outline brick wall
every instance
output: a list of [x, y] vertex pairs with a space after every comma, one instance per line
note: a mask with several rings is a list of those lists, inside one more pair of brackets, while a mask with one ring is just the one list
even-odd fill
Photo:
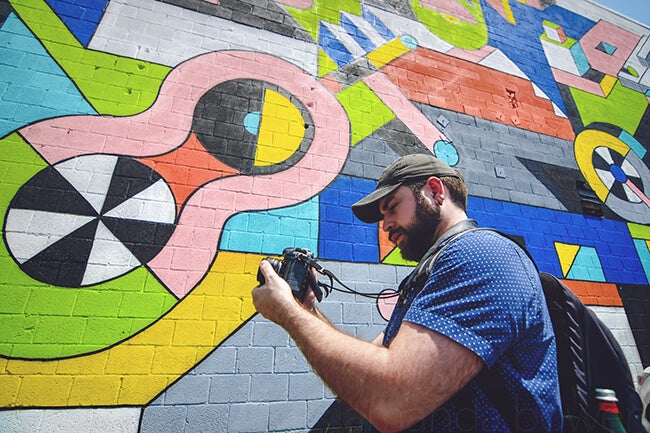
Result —
[[[348, 206], [372, 190], [382, 169], [399, 155], [429, 151], [464, 172], [470, 190], [469, 215], [486, 225], [522, 238], [541, 269], [562, 278], [610, 327], [624, 349], [634, 377], [650, 363], [648, 317], [650, 266], [650, 177], [647, 150], [650, 145], [649, 28], [588, 1], [414, 2], [391, 0], [237, 0], [0, 0], [0, 213], [3, 237], [0, 243], [0, 431], [66, 432], [353, 431], [360, 421], [319, 380], [286, 333], [255, 314], [250, 295], [260, 260], [293, 246], [310, 248], [342, 281], [359, 291], [374, 293], [397, 286], [414, 264], [405, 262], [376, 225], [357, 221]], [[334, 292], [320, 305], [334, 324], [351, 333], [370, 340], [384, 328], [389, 308], [370, 298]]]

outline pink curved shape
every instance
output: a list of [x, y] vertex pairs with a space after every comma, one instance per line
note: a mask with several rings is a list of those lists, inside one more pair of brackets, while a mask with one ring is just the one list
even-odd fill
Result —
[[313, 0], [276, 0], [277, 3], [279, 3], [299, 9], [308, 9], [312, 6], [313, 2]]
[[310, 110], [315, 130], [312, 142], [306, 154], [293, 166], [281, 172], [268, 175], [240, 175], [214, 180], [196, 191], [186, 202], [173, 235], [160, 253], [147, 264], [157, 276], [177, 297], [182, 298], [203, 278], [217, 254], [218, 244], [224, 224], [233, 215], [242, 211], [272, 209], [298, 204], [318, 194], [339, 174], [349, 152], [350, 128], [347, 116], [341, 105], [328, 89], [300, 68], [275, 57], [261, 53], [230, 51], [207, 54], [192, 63], [192, 69], [174, 75], [174, 79], [181, 83], [196, 81], [196, 77], [219, 77], [218, 83], [212, 78], [210, 87], [224, 81], [246, 78], [261, 80], [278, 85], [297, 97]]
[[22, 128], [19, 133], [51, 164], [76, 156], [95, 153], [104, 153], [142, 157], [164, 154], [182, 145], [187, 138], [191, 128], [194, 108], [199, 100], [208, 90], [225, 81], [240, 78], [252, 78], [272, 82], [279, 80], [286, 89], [293, 74], [305, 73], [295, 66], [289, 69], [289, 63], [276, 58], [274, 69], [261, 73], [256, 72], [260, 67], [252, 57], [258, 57], [265, 62], [272, 56], [236, 51], [223, 51], [205, 54], [186, 61], [170, 72], [162, 84], [158, 97], [153, 106], [139, 114], [127, 117], [87, 115], [66, 116], [47, 120]]
[[476, 20], [472, 14], [464, 7], [456, 1], [442, 0], [422, 0], [421, 5], [428, 8], [457, 18], [476, 25]]
[[143, 113], [128, 117], [102, 116], [69, 116], [43, 121], [21, 129], [20, 134], [51, 164], [76, 156], [95, 153], [119, 154], [140, 157], [164, 154], [182, 145], [190, 132], [194, 107], [204, 93], [219, 84], [233, 79], [254, 79], [276, 84], [299, 98], [310, 111], [315, 129], [311, 146], [299, 162], [284, 171], [270, 175], [233, 176], [212, 181], [199, 189], [186, 202], [173, 235], [158, 255], [148, 263], [149, 268], [179, 298], [185, 296], [204, 277], [215, 257], [223, 226], [229, 217], [241, 211], [272, 209], [297, 204], [316, 195], [335, 179], [341, 169], [349, 151], [350, 127], [346, 113], [332, 93], [322, 84], [297, 66], [267, 54], [241, 51], [221, 51], [202, 55], [186, 61], [173, 70], [164, 81], [155, 104]]

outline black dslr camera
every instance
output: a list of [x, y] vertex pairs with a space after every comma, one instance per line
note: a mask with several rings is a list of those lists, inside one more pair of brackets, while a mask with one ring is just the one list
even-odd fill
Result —
[[[311, 288], [319, 302], [322, 300], [322, 291], [317, 281], [312, 272], [312, 267], [319, 268], [315, 261], [313, 253], [308, 249], [300, 248], [285, 248], [283, 252], [283, 257], [281, 260], [268, 257], [264, 259], [269, 262], [277, 273], [288, 283], [292, 290], [294, 297], [301, 302], [303, 302], [308, 288]], [[258, 268], [257, 281], [263, 285], [266, 279]]]

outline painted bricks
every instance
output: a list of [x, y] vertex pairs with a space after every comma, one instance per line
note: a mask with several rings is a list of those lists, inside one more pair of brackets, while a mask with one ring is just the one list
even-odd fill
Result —
[[[28, 410], [0, 411], [0, 428], [38, 423], [65, 428], [53, 419], [68, 419], [67, 427], [88, 425], [88, 431], [111, 431], [87, 421], [97, 413], [134, 432], [309, 431], [334, 403], [334, 396], [313, 372], [288, 334], [254, 314], [249, 297], [257, 261], [291, 244], [310, 245], [335, 273], [357, 290], [375, 292], [395, 287], [411, 267], [378, 263], [400, 260], [383, 242], [378, 225], [362, 225], [352, 216], [348, 206], [372, 189], [383, 168], [403, 153], [430, 151], [436, 143], [416, 131], [437, 129], [448, 137], [469, 185], [471, 214], [482, 222], [523, 237], [541, 266], [556, 273], [607, 282], [574, 281], [572, 287], [604, 317], [623, 346], [634, 374], [649, 357], [646, 328], [648, 261], [648, 235], [633, 224], [648, 208], [615, 215], [616, 206], [605, 207], [605, 219], [585, 217], [577, 201], [576, 182], [584, 180], [579, 166], [593, 158], [574, 149], [573, 136], [594, 122], [615, 124], [643, 142], [635, 151], [643, 152], [647, 100], [642, 79], [625, 79], [634, 43], [648, 30], [612, 13], [601, 24], [593, 6], [559, 4], [553, 8], [511, 3], [515, 24], [489, 5], [483, 10], [490, 40], [473, 33], [461, 39], [448, 20], [429, 23], [409, 7], [373, 2], [339, 2], [334, 9], [318, 10], [299, 0], [283, 1], [114, 0], [77, 3], [62, 0], [32, 1], [0, 2], [0, 195], [6, 211], [17, 190], [42, 169], [51, 165], [45, 148], [32, 148], [23, 126], [70, 114], [127, 117], [144, 112], [159, 99], [161, 82], [181, 64], [211, 51], [234, 50], [267, 54], [298, 66], [316, 81], [345, 77], [326, 86], [344, 109], [350, 128], [350, 151], [337, 178], [307, 201], [279, 210], [255, 210], [233, 216], [224, 227], [215, 264], [197, 286], [220, 288], [188, 308], [187, 316], [161, 319], [178, 300], [144, 268], [137, 279], [133, 275], [95, 288], [41, 287], [23, 277], [6, 248], [0, 257], [0, 329], [24, 319], [24, 326], [15, 339], [0, 342], [5, 353], [44, 357], [38, 364], [0, 357], [0, 401]], [[221, 208], [252, 208], [259, 197], [282, 198], [322, 178], [321, 167], [312, 166], [278, 188], [270, 182], [242, 178], [228, 189], [205, 192], [198, 206], [207, 206], [191, 218], [197, 243], [212, 221], [208, 208], [218, 201]], [[334, 65], [317, 30], [323, 25], [343, 41], [337, 48], [360, 54], [364, 49], [352, 22], [379, 33], [375, 55], [394, 37], [411, 34], [419, 47], [376, 71], [363, 55], [357, 68]], [[586, 53], [593, 66], [584, 77], [568, 77], [548, 68], [573, 59], [546, 59], [541, 48], [538, 17], [543, 15], [574, 39], [619, 46], [615, 58], [597, 48]], [[184, 152], [162, 155], [150, 166], [170, 179], [181, 212], [184, 201], [217, 172], [232, 176], [221, 164], [199, 161], [203, 146], [198, 139]], [[320, 307], [344, 331], [372, 340], [386, 325], [374, 301], [334, 292]], [[176, 89], [166, 111], [150, 115], [148, 125], [179, 130], [183, 123], [169, 113], [193, 112], [194, 100]], [[138, 132], [107, 127], [96, 130], [86, 144], [115, 142]], [[286, 68], [258, 64], [262, 72], [286, 85], [299, 78]], [[110, 335], [153, 335], [149, 341], [126, 351]], [[337, 130], [343, 124], [319, 101], [308, 110], [328, 113], [324, 129]], [[404, 107], [393, 104], [386, 88], [367, 86], [369, 82], [398, 85]], [[250, 134], [234, 123], [221, 124], [218, 133], [240, 138]], [[197, 254], [176, 259], [175, 266], [201, 271]], [[42, 410], [37, 407], [87, 406], [99, 394], [105, 408]], [[228, 107], [243, 107], [248, 101], [239, 93], [222, 99]], [[415, 108], [427, 125], [414, 125], [406, 113]], [[93, 356], [71, 356], [63, 350], [72, 346]], [[362, 74], [383, 74], [391, 80], [370, 80]], [[148, 140], [162, 140], [161, 129], [151, 130]], [[208, 120], [217, 106], [194, 114]], [[76, 126], [74, 120], [56, 133], [63, 136]], [[233, 62], [233, 71], [247, 74], [247, 66]], [[467, 42], [475, 45], [470, 52], [457, 47]], [[199, 82], [200, 76], [188, 74], [183, 79]], [[123, 293], [112, 292], [111, 287], [129, 287]], [[639, 35], [623, 34], [616, 25]], [[583, 81], [585, 90], [570, 89]], [[335, 60], [349, 56], [341, 50]], [[176, 365], [188, 365], [181, 374]]]

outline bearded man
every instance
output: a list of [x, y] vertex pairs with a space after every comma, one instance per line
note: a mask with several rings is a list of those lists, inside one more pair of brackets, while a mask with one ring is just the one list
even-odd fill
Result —
[[[477, 225], [467, 217], [467, 191], [462, 174], [428, 153], [402, 156], [384, 170], [374, 191], [352, 206], [353, 214], [366, 223], [381, 222], [391, 241], [398, 246], [405, 259], [419, 261], [431, 259], [431, 252], [448, 243], [432, 264], [426, 283], [414, 287], [407, 276], [400, 288], [400, 298], [384, 332], [370, 343], [337, 330], [315, 307], [312, 295], [302, 304], [293, 297], [289, 286], [265, 260], [259, 265], [266, 283], [253, 289], [253, 301], [258, 312], [287, 330], [316, 372], [338, 397], [365, 418], [365, 432], [452, 432], [469, 431], [502, 432], [562, 432], [562, 415], [557, 370], [555, 339], [537, 270], [524, 251], [511, 241], [490, 230], [467, 231]], [[498, 398], [486, 386], [499, 389]]]

